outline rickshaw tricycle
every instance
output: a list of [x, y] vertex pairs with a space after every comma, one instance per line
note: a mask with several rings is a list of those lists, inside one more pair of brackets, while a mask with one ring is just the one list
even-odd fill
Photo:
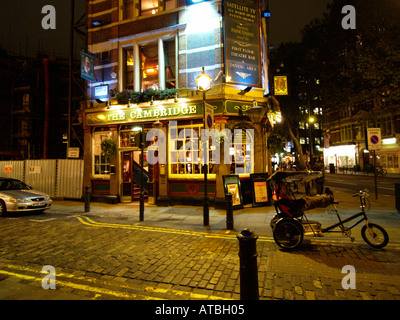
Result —
[[[383, 248], [388, 244], [389, 240], [388, 234], [384, 228], [374, 223], [370, 222], [366, 214], [366, 203], [369, 195], [367, 190], [361, 190], [352, 197], [359, 197], [361, 211], [342, 221], [336, 206], [339, 203], [334, 201], [333, 194], [327, 187], [324, 193], [313, 196], [307, 196], [300, 199], [296, 198], [291, 186], [302, 182], [309, 185], [314, 181], [323, 177], [319, 174], [314, 172], [292, 172], [278, 171], [268, 179], [274, 185], [273, 199], [276, 212], [270, 223], [276, 244], [283, 249], [288, 250], [297, 248], [303, 241], [304, 235], [323, 236], [323, 233], [331, 232], [340, 232], [354, 241], [354, 239], [351, 235], [351, 229], [365, 220], [365, 224], [361, 230], [361, 236], [366, 243], [374, 248]], [[338, 219], [338, 222], [330, 226], [323, 228], [319, 222], [309, 220], [305, 214], [304, 211], [320, 207], [326, 207], [331, 204]], [[360, 217], [355, 223], [348, 227], [345, 224]], [[340, 229], [335, 231], [336, 227]]]

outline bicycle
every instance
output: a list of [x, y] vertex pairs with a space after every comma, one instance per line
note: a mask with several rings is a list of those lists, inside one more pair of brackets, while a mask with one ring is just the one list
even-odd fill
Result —
[[387, 170], [383, 168], [380, 166], [381, 167], [377, 167], [376, 170], [377, 175], [385, 176], [387, 174]]
[[[370, 222], [366, 214], [366, 202], [369, 196], [368, 190], [361, 190], [356, 194], [352, 196], [360, 198], [361, 211], [358, 213], [346, 219], [342, 220], [336, 206], [338, 202], [332, 202], [333, 210], [336, 214], [339, 221], [332, 225], [325, 228], [322, 228], [320, 223], [315, 221], [309, 221], [301, 209], [296, 217], [288, 217], [280, 211], [278, 213], [279, 203], [276, 206], [277, 210], [277, 214], [271, 221], [271, 226], [273, 229], [273, 236], [277, 245], [283, 249], [288, 250], [297, 248], [302, 242], [305, 235], [321, 236], [325, 233], [330, 232], [341, 232], [344, 236], [348, 236], [353, 243], [354, 237], [351, 236], [351, 230], [365, 220], [365, 224], [361, 230], [361, 235], [364, 241], [373, 248], [383, 248], [389, 243], [389, 236], [384, 228], [374, 223]], [[360, 217], [362, 218], [347, 228], [345, 224]], [[339, 226], [340, 231], [332, 231]]]

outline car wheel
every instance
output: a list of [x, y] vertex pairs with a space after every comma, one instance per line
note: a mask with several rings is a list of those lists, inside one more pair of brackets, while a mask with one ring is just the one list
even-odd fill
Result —
[[5, 215], [6, 211], [7, 212], [5, 203], [1, 200], [0, 201], [0, 216]]

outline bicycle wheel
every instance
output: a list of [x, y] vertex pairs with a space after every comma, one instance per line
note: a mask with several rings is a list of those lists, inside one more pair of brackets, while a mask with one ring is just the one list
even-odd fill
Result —
[[273, 236], [275, 241], [278, 246], [284, 249], [289, 250], [294, 249], [302, 243], [303, 239], [303, 228], [300, 223], [293, 219], [281, 219], [276, 225], [273, 231]]
[[389, 241], [389, 237], [385, 229], [382, 227], [376, 224], [372, 223], [368, 223], [368, 228], [366, 224], [362, 227], [361, 232], [362, 237], [365, 242], [374, 248], [381, 248], [385, 247], [388, 243]]

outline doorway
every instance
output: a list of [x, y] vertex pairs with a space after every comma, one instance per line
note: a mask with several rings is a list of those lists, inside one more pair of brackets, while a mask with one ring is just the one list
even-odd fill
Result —
[[[141, 150], [133, 150], [131, 151], [123, 151], [121, 159], [122, 159], [121, 164], [122, 181], [121, 185], [121, 202], [126, 202], [139, 201], [140, 196], [141, 171], [140, 162]], [[144, 161], [143, 172], [143, 186], [145, 198], [149, 197], [148, 196], [148, 174], [147, 161]]]

